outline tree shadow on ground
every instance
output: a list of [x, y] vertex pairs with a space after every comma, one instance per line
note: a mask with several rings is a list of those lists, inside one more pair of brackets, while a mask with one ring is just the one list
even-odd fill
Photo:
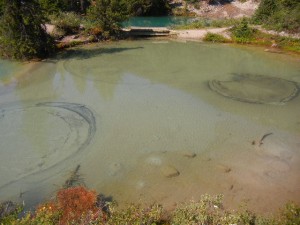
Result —
[[223, 5], [228, 4], [234, 1], [232, 0], [208, 0], [209, 5]]
[[88, 48], [74, 49], [70, 49], [59, 54], [54, 58], [51, 61], [53, 60], [54, 62], [58, 60], [73, 59], [86, 59], [102, 55], [107, 54], [113, 54], [131, 50], [141, 49], [144, 47], [130, 47], [132, 48], [124, 47], [119, 47], [107, 48], [95, 47], [93, 48]]

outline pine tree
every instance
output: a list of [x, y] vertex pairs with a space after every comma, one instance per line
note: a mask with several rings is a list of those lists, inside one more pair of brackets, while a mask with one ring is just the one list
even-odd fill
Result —
[[3, 12], [3, 8], [4, 0], [0, 0], [0, 18], [2, 16]]
[[53, 49], [54, 44], [50, 36], [46, 32], [45, 25], [45, 19], [39, 4], [36, 0], [3, 0], [3, 13], [0, 19], [0, 56], [12, 59], [23, 59], [42, 58], [48, 56]]
[[114, 35], [119, 32], [120, 27], [120, 23], [128, 18], [128, 13], [127, 6], [126, 2], [125, 2], [121, 0], [96, 0], [94, 4], [89, 7], [88, 14], [89, 19], [90, 19], [95, 22], [98, 27], [105, 33], [107, 33], [108, 34], [104, 36], [109, 36]]
[[171, 10], [169, 3], [167, 0], [127, 0], [128, 5], [129, 3], [130, 10], [133, 15], [140, 16], [161, 16], [168, 15]]

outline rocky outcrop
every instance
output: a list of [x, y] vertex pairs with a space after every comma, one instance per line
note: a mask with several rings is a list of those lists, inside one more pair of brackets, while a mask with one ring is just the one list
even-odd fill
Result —
[[172, 0], [171, 5], [176, 9], [180, 9], [185, 10], [189, 13], [196, 14], [194, 15], [198, 16], [215, 19], [234, 18], [249, 17], [253, 15], [259, 4], [259, 0], [248, 0], [244, 1], [236, 0], [200, 0], [193, 2], [195, 3], [190, 3], [186, 4], [184, 0]]

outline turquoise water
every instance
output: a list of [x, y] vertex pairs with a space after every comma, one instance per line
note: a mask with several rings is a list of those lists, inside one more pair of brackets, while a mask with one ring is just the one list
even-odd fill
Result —
[[[64, 184], [76, 167], [80, 165], [79, 172], [86, 186], [114, 199], [123, 204], [127, 202], [158, 202], [171, 207], [174, 203], [198, 198], [203, 193], [217, 194], [222, 193], [228, 206], [235, 207], [244, 199], [250, 199], [249, 204], [254, 210], [273, 211], [289, 200], [300, 202], [300, 150], [300, 96], [282, 104], [257, 104], [240, 101], [218, 94], [209, 88], [209, 81], [239, 81], [236, 74], [260, 75], [270, 78], [283, 79], [296, 84], [300, 83], [300, 59], [286, 54], [274, 54], [255, 48], [197, 43], [155, 40], [151, 41], [130, 41], [94, 44], [72, 49], [46, 61], [19, 65], [6, 61], [0, 61], [2, 77], [0, 81], [0, 200], [13, 199], [24, 203], [29, 207], [49, 198]], [[176, 177], [168, 178], [165, 172], [170, 165], [181, 173]], [[265, 133], [272, 133], [259, 145], [259, 141]], [[250, 91], [252, 85], [259, 90], [259, 84], [250, 81]], [[240, 83], [230, 83], [229, 87], [236, 87]], [[262, 94], [273, 95], [272, 90]], [[192, 153], [197, 155], [193, 158], [189, 157]]]
[[185, 25], [192, 22], [196, 18], [184, 17], [178, 17], [170, 16], [166, 16], [164, 17], [133, 17], [131, 18], [127, 21], [122, 24], [124, 28], [125, 27], [135, 26], [146, 27], [169, 27], [177, 25]]
[[10, 74], [14, 72], [20, 68], [20, 64], [16, 62], [11, 62], [3, 60], [0, 60], [0, 79], [6, 77], [4, 76], [9, 76]]

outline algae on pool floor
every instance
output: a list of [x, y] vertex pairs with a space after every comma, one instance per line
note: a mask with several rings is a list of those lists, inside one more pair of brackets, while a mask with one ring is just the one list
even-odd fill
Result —
[[[115, 199], [122, 204], [129, 201], [142, 202], [154, 201], [170, 206], [175, 202], [198, 198], [202, 193], [218, 194], [223, 193], [227, 204], [233, 207], [243, 199], [250, 199], [249, 205], [257, 210], [266, 211], [275, 210], [289, 200], [300, 201], [298, 185], [300, 181], [299, 124], [300, 100], [299, 95], [280, 105], [264, 104], [251, 104], [227, 98], [212, 91], [207, 84], [209, 80], [226, 81], [232, 80], [232, 74], [261, 74], [267, 82], [260, 85], [254, 78], [240, 79], [248, 87], [254, 84], [256, 89], [246, 89], [248, 97], [256, 94], [256, 90], [265, 91], [268, 82], [276, 81], [270, 92], [273, 96], [275, 88], [283, 95], [281, 80], [290, 91], [290, 84], [299, 83], [299, 58], [283, 54], [276, 55], [254, 48], [198, 43], [181, 43], [170, 41], [159, 42], [145, 41], [125, 41], [106, 44], [98, 44], [75, 48], [62, 54], [55, 59], [38, 63], [24, 73], [12, 74], [0, 81], [0, 136], [1, 140], [0, 163], [1, 171], [10, 171], [10, 173], [1, 173], [1, 182], [11, 182], [11, 174], [16, 175], [15, 179], [22, 178], [0, 189], [0, 199], [12, 198], [25, 201], [29, 207], [49, 196], [65, 183], [76, 166], [80, 164], [80, 171], [87, 186]], [[162, 170], [168, 166], [178, 171], [178, 176], [168, 178], [162, 174]], [[267, 137], [261, 146], [252, 145], [253, 140], [258, 141], [265, 133], [274, 133]], [[239, 83], [221, 82], [223, 88], [229, 86], [234, 92]], [[36, 165], [43, 161], [47, 162], [44, 166], [53, 165], [53, 170], [44, 170]], [[82, 143], [87, 143], [80, 154], [73, 154]], [[23, 158], [32, 156], [31, 151], [35, 151], [36, 160]], [[184, 152], [191, 152], [196, 157], [186, 157]], [[10, 115], [7, 110], [8, 104], [13, 111]], [[33, 169], [25, 163], [32, 162]], [[64, 104], [69, 107], [58, 107]], [[265, 97], [269, 92], [263, 92]], [[25, 178], [22, 173], [28, 174]]]
[[221, 81], [213, 80], [209, 81], [209, 87], [214, 91], [224, 96], [235, 100], [247, 102], [251, 103], [266, 104], [282, 104], [291, 100], [298, 95], [299, 89], [296, 82], [289, 81], [284, 79], [272, 77], [268, 77], [256, 75], [248, 75], [236, 75], [232, 80], [226, 81]]

